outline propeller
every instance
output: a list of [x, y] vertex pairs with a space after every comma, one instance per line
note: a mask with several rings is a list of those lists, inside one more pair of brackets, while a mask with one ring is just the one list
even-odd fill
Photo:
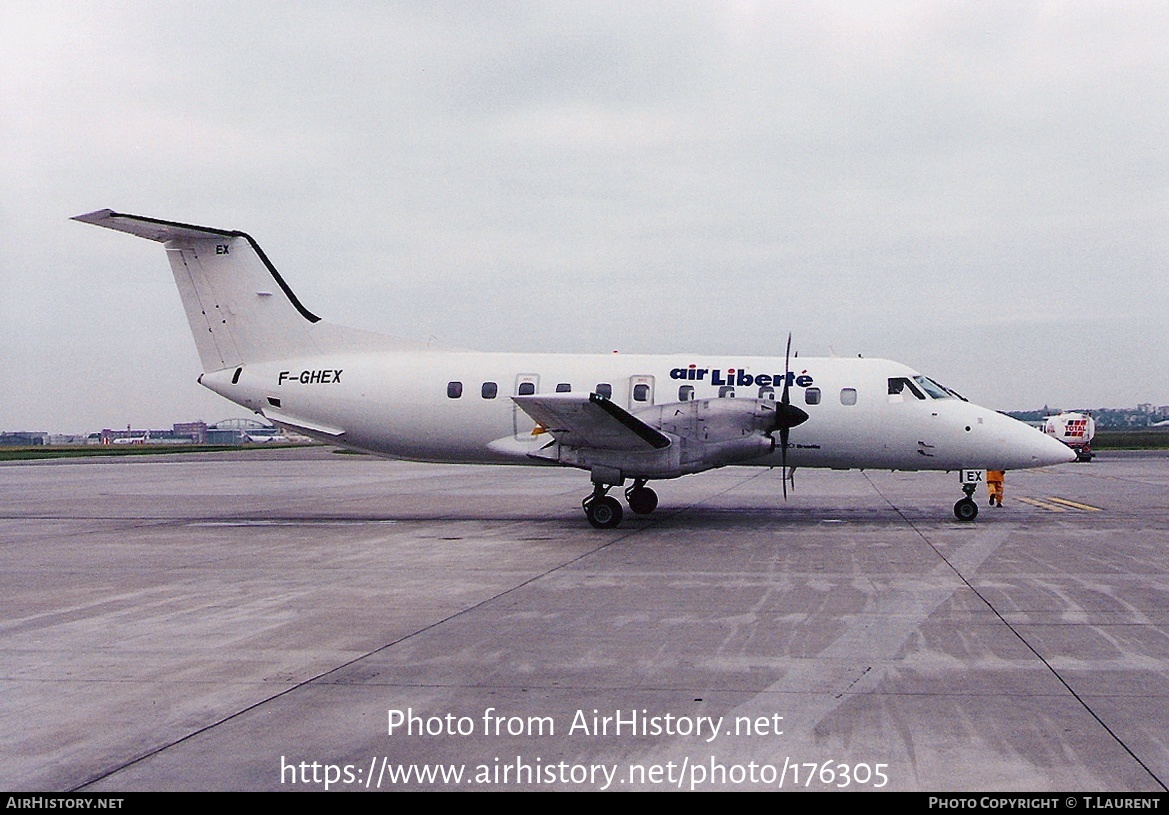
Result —
[[[792, 335], [789, 331], [786, 350], [784, 382], [780, 402], [775, 405], [776, 414], [774, 419], [772, 431], [779, 430], [780, 436], [781, 458], [783, 481], [783, 496], [787, 500], [787, 484], [790, 476], [787, 465], [787, 450], [789, 442], [790, 429], [805, 422], [809, 417], [806, 412], [790, 404], [790, 384], [791, 378], [790, 367]], [[794, 489], [794, 477], [792, 483]]]

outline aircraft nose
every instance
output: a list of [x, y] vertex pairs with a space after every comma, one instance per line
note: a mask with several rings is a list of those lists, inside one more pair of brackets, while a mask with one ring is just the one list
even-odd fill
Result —
[[999, 447], [998, 463], [994, 468], [1015, 469], [1046, 466], [1070, 462], [1076, 459], [1075, 452], [1058, 440], [1029, 425], [1002, 414], [995, 414], [987, 422], [997, 436]]
[[1030, 466], [1036, 467], [1066, 463], [1076, 460], [1076, 453], [1062, 442], [1031, 427], [1027, 427], [1028, 434], [1026, 450], [1031, 462]]

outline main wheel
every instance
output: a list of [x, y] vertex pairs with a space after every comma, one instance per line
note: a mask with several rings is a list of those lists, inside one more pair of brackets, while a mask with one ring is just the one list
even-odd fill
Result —
[[620, 503], [614, 498], [610, 496], [603, 496], [590, 502], [585, 509], [588, 520], [593, 527], [601, 529], [615, 528], [620, 524], [623, 513]]
[[658, 497], [653, 489], [647, 487], [633, 488], [627, 495], [629, 507], [635, 514], [642, 515], [649, 515], [655, 510], [658, 504]]
[[966, 522], [974, 520], [978, 513], [978, 506], [971, 498], [963, 498], [956, 502], [954, 506], [954, 512], [955, 516], [958, 520]]

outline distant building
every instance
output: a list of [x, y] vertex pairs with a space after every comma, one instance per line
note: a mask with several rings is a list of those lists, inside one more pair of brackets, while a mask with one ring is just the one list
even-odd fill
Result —
[[202, 421], [178, 423], [173, 425], [173, 433], [177, 436], [189, 436], [194, 444], [206, 444], [206, 435], [208, 427], [206, 423]]
[[102, 430], [99, 435], [100, 444], [204, 444], [206, 438], [207, 426], [204, 421], [173, 424], [171, 430], [141, 430], [130, 428], [116, 430], [107, 428]]
[[48, 444], [55, 446], [76, 445], [87, 445], [95, 434], [50, 434]]
[[0, 431], [0, 447], [20, 447], [50, 445], [126, 445], [130, 444], [171, 445], [206, 445], [229, 446], [270, 443], [312, 443], [310, 438], [286, 433], [271, 424], [248, 418], [234, 418], [222, 420], [210, 425], [203, 421], [173, 423], [170, 429], [136, 429], [131, 426], [121, 429], [106, 428], [100, 431], [86, 434], [52, 434], [40, 431]]
[[31, 431], [13, 431], [11, 432], [0, 432], [0, 446], [37, 446], [49, 444], [49, 435], [47, 432]]

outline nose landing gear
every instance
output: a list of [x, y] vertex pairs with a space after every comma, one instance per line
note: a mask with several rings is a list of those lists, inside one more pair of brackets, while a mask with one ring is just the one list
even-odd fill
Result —
[[954, 506], [954, 515], [960, 521], [967, 522], [972, 521], [977, 517], [978, 511], [978, 507], [972, 497], [976, 487], [974, 484], [963, 484], [962, 488], [966, 497], [957, 501]]

